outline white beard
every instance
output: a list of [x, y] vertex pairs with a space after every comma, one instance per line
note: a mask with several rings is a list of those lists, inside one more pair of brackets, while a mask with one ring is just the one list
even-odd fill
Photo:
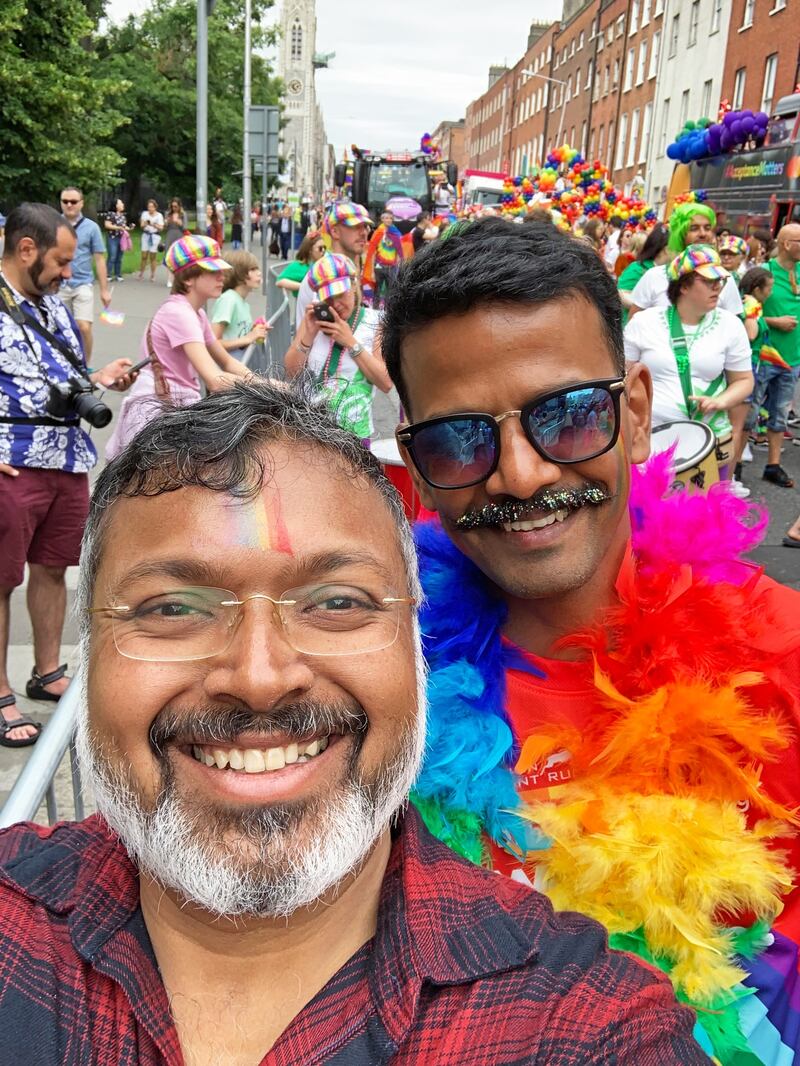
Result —
[[240, 823], [215, 824], [215, 812], [201, 806], [188, 810], [176, 793], [171, 777], [151, 812], [144, 808], [127, 772], [104, 757], [90, 731], [84, 685], [84, 699], [75, 737], [83, 779], [93, 788], [98, 810], [117, 833], [133, 862], [156, 882], [175, 891], [182, 898], [217, 916], [285, 917], [317, 901], [358, 870], [396, 814], [402, 809], [421, 765], [425, 741], [424, 701], [420, 703], [413, 723], [399, 741], [391, 760], [372, 783], [351, 779], [338, 786], [332, 797], [306, 809], [298, 825], [284, 823], [267, 808], [246, 812]]

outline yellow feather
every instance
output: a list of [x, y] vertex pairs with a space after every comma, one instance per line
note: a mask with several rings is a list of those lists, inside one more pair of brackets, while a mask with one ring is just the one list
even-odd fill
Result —
[[[731, 934], [727, 928], [742, 912], [770, 921], [781, 911], [781, 897], [792, 885], [780, 854], [767, 846], [767, 841], [785, 831], [783, 824], [765, 820], [749, 828], [738, 806], [686, 796], [624, 794], [578, 783], [565, 787], [562, 803], [533, 803], [523, 813], [540, 827], [553, 845], [531, 856], [547, 894], [558, 909], [577, 910], [602, 922], [613, 933], [629, 933], [641, 928], [652, 953], [670, 962], [675, 986], [700, 1005], [716, 1002], [746, 976], [733, 954]], [[605, 832], [588, 832], [583, 814], [589, 804], [598, 805]]]

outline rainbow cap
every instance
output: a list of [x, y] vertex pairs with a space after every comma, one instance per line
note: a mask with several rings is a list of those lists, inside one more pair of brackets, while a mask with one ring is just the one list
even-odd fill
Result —
[[191, 235], [182, 238], [171, 244], [164, 257], [164, 264], [171, 272], [176, 273], [190, 266], [197, 265], [208, 271], [221, 271], [230, 269], [230, 265], [222, 258], [219, 244], [214, 240], [204, 235]]
[[372, 220], [367, 210], [360, 204], [345, 200], [334, 204], [330, 209], [326, 219], [328, 227], [339, 225], [354, 227], [362, 224], [373, 225]]
[[309, 284], [320, 300], [326, 300], [345, 293], [351, 289], [355, 281], [356, 273], [354, 265], [347, 257], [332, 253], [326, 253], [313, 265], [309, 273]]
[[668, 265], [667, 270], [668, 278], [674, 280], [691, 273], [696, 273], [705, 278], [723, 280], [729, 277], [729, 272], [722, 266], [716, 249], [709, 245], [694, 244], [689, 246]]
[[718, 243], [718, 249], [719, 253], [726, 252], [730, 252], [737, 255], [746, 256], [748, 253], [748, 246], [744, 239], [736, 235], [729, 234], [720, 239]]

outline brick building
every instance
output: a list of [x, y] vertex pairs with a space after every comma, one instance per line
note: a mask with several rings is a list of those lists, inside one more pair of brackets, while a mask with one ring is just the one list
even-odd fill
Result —
[[728, 100], [734, 109], [744, 108], [769, 112], [780, 97], [791, 94], [800, 80], [800, 27], [796, 2], [784, 0], [733, 0], [722, 84], [722, 96]]
[[[664, 40], [664, 12], [665, 0], [630, 0], [625, 27], [625, 41], [619, 92], [619, 110], [616, 126], [613, 156], [609, 152], [608, 163], [613, 172], [614, 182], [629, 190], [635, 177], [642, 178], [645, 173], [651, 145], [657, 78]], [[692, 0], [691, 5], [684, 0], [673, 5], [677, 8], [690, 7], [692, 12], [696, 11], [701, 0]]]
[[550, 97], [550, 116], [552, 134], [549, 138], [551, 145], [567, 144], [585, 154], [588, 150], [589, 134], [592, 106], [592, 87], [595, 65], [595, 44], [593, 33], [596, 22], [597, 0], [565, 0], [562, 20], [553, 44], [552, 78], [557, 80]]
[[513, 119], [508, 135], [508, 155], [511, 161], [511, 171], [515, 174], [526, 174], [533, 166], [540, 166], [543, 160], [549, 115], [548, 102], [553, 85], [547, 80], [550, 76], [553, 41], [557, 25], [535, 22], [531, 25], [526, 52], [511, 72], [512, 104]]
[[468, 166], [478, 169], [498, 171], [510, 167], [510, 161], [504, 166], [504, 130], [510, 126], [510, 95], [511, 75], [509, 69], [503, 66], [492, 66], [489, 71], [489, 84], [486, 92], [466, 107], [465, 135]]
[[606, 0], [601, 4], [592, 28], [596, 74], [593, 86], [588, 158], [592, 160], [597, 159], [609, 166], [609, 155], [615, 143], [616, 127], [619, 111], [620, 96], [619, 92], [625, 51], [628, 0]]
[[439, 123], [431, 135], [434, 143], [439, 145], [442, 153], [442, 158], [454, 162], [461, 171], [466, 165], [465, 128], [465, 118], [456, 122], [444, 121]]

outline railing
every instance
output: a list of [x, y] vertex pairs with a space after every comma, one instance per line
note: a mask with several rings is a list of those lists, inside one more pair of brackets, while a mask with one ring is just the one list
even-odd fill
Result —
[[74, 817], [79, 820], [84, 817], [84, 810], [80, 777], [73, 739], [80, 701], [80, 679], [76, 676], [58, 703], [53, 714], [39, 738], [0, 812], [0, 828], [5, 828], [17, 822], [34, 820], [43, 800], [46, 800], [48, 821], [50, 825], [59, 819], [55, 791], [55, 776], [65, 756], [69, 751], [74, 810]]
[[277, 278], [285, 264], [281, 263], [270, 267], [267, 272], [267, 306], [276, 308], [267, 320], [271, 328], [264, 343], [251, 345], [243, 357], [243, 362], [253, 370], [269, 376], [283, 377], [283, 359], [292, 339], [294, 303], [286, 291], [277, 287]]
[[[58, 818], [55, 790], [55, 777], [65, 756], [69, 751], [75, 819], [83, 819], [84, 811], [80, 778], [73, 738], [80, 700], [80, 683], [76, 676], [58, 703], [50, 720], [39, 738], [0, 812], [0, 829], [18, 822], [34, 820], [42, 802], [46, 801], [48, 820], [52, 825]], [[276, 308], [268, 320], [271, 329], [265, 343], [251, 345], [242, 360], [254, 370], [269, 375], [282, 376], [284, 357], [292, 338], [294, 303], [284, 290], [277, 288], [276, 280], [284, 264], [277, 264], [268, 269], [268, 306]]]

